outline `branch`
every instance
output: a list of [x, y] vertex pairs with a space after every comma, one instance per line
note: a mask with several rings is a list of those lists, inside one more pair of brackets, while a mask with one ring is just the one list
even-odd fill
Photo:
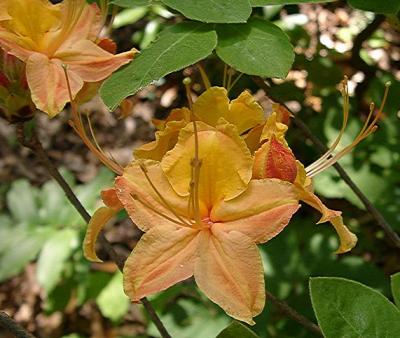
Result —
[[11, 333], [17, 338], [35, 338], [34, 336], [29, 333], [21, 326], [16, 322], [6, 313], [2, 311], [0, 313], [0, 325]]
[[271, 301], [281, 313], [285, 314], [288, 317], [302, 325], [304, 327], [311, 332], [315, 334], [323, 337], [322, 331], [321, 330], [318, 326], [308, 319], [300, 314], [294, 309], [291, 307], [285, 302], [278, 299], [272, 294], [268, 291], [266, 289], [266, 292], [267, 298], [271, 300]]
[[[371, 215], [382, 229], [388, 238], [396, 248], [400, 249], [400, 237], [392, 228], [382, 215], [358, 187], [346, 172], [340, 164], [336, 163], [333, 166], [345, 182], [357, 196]], [[293, 120], [294, 124], [302, 131], [305, 136], [309, 138], [316, 147], [318, 151], [321, 155], [327, 151], [326, 146], [317, 138], [303, 121], [297, 116]], [[252, 77], [253, 81], [263, 89], [267, 95], [269, 95], [269, 87], [261, 77], [256, 77]], [[291, 110], [273, 97], [269, 96], [273, 100], [281, 104], [289, 111]]]
[[[32, 130], [32, 134], [28, 139], [26, 136], [24, 122], [16, 125], [16, 134], [19, 141], [22, 145], [30, 149], [38, 158], [49, 172], [53, 179], [57, 182], [64, 192], [70, 202], [79, 213], [87, 224], [90, 221], [91, 217], [72, 190], [71, 188], [49, 158], [36, 134], [35, 130]], [[110, 242], [108, 241], [103, 232], [101, 232], [99, 236], [99, 242], [111, 259], [111, 260], [115, 262], [121, 272], [123, 271], [124, 264], [127, 257], [120, 256], [115, 250]], [[163, 338], [171, 338], [171, 337], [155, 311], [151, 304], [146, 298], [142, 298], [141, 300], [146, 310]]]

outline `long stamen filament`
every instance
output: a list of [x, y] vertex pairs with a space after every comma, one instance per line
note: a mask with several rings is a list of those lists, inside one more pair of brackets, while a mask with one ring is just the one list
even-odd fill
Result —
[[199, 70], [200, 74], [201, 77], [205, 88], [208, 89], [211, 87], [211, 84], [207, 74], [204, 69], [202, 65], [199, 63], [198, 62], [197, 66]]
[[166, 200], [158, 190], [154, 184], [151, 180], [148, 174], [147, 169], [143, 163], [139, 162], [139, 166], [142, 171], [144, 174], [146, 179], [152, 188], [166, 208], [181, 222], [189, 227], [189, 223], [182, 218]]
[[[370, 106], [370, 111], [362, 129], [356, 137], [353, 142], [334, 155], [333, 154], [343, 134], [344, 129], [347, 124], [348, 117], [344, 118], [342, 127], [338, 137], [332, 146], [321, 158], [311, 165], [306, 168], [306, 172], [309, 177], [315, 176], [335, 163], [352, 150], [356, 146], [368, 136], [376, 131], [378, 127], [376, 124], [382, 116], [384, 107], [387, 100], [390, 83], [386, 83], [385, 88], [384, 97], [377, 113], [371, 123], [371, 119], [373, 114], [374, 106], [373, 102]], [[344, 110], [348, 116], [349, 106], [349, 98], [347, 86], [346, 82], [343, 89], [344, 101]]]
[[[99, 160], [106, 166], [117, 174], [122, 176], [123, 170], [123, 167], [116, 162], [109, 159], [104, 153], [95, 141], [96, 145], [90, 140], [86, 133], [86, 131], [82, 121], [81, 116], [78, 111], [76, 103], [73, 98], [67, 69], [68, 68], [63, 64], [63, 68], [66, 80], [69, 97], [71, 103], [72, 113], [72, 119], [69, 123], [74, 130], [79, 136], [92, 153], [94, 153]], [[89, 128], [91, 129], [92, 137], [94, 137], [93, 128], [92, 130], [91, 125], [89, 122]]]
[[153, 212], [169, 221], [170, 221], [179, 225], [186, 226], [188, 225], [186, 223], [182, 223], [162, 213], [148, 203], [143, 202], [137, 195], [131, 194], [131, 197], [136, 201], [142, 204], [143, 207], [145, 207], [149, 209]]
[[236, 84], [240, 79], [242, 77], [243, 73], [240, 73], [231, 84], [227, 89], [228, 94], [231, 90]]

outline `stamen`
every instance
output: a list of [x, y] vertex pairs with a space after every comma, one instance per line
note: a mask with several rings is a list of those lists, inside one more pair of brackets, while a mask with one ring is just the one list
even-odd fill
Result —
[[142, 206], [143, 206], [149, 209], [153, 212], [169, 221], [170, 221], [179, 225], [186, 226], [188, 225], [186, 223], [182, 223], [178, 221], [173, 219], [166, 215], [162, 213], [153, 207], [148, 203], [146, 203], [140, 200], [140, 199], [137, 195], [133, 194], [130, 194], [132, 198], [133, 199], [138, 202], [142, 204]]
[[191, 225], [179, 215], [170, 204], [169, 204], [158, 190], [154, 184], [151, 180], [148, 174], [148, 171], [143, 162], [139, 161], [139, 166], [146, 178], [146, 179], [152, 188], [166, 208], [172, 213], [173, 213], [176, 218], [181, 222], [187, 226]]
[[204, 69], [200, 63], [198, 63], [197, 66], [199, 70], [200, 74], [201, 77], [205, 88], [208, 89], [211, 87], [211, 84], [207, 74], [206, 73]]
[[356, 146], [368, 136], [376, 131], [378, 127], [376, 124], [382, 116], [384, 107], [386, 102], [390, 85], [390, 82], [385, 84], [385, 90], [383, 99], [379, 109], [371, 123], [370, 123], [375, 106], [372, 102], [370, 106], [370, 111], [363, 127], [352, 143], [344, 148], [335, 155], [333, 153], [342, 137], [347, 124], [349, 107], [349, 97], [346, 79], [345, 78], [344, 87], [342, 92], [344, 99], [344, 108], [343, 106], [344, 115], [343, 124], [339, 135], [329, 150], [318, 160], [306, 168], [307, 176], [312, 177], [318, 174], [331, 166], [351, 151]]
[[80, 137], [84, 143], [95, 156], [106, 166], [113, 171], [118, 175], [122, 175], [123, 171], [123, 167], [115, 161], [110, 160], [99, 146], [94, 135], [89, 119], [89, 127], [96, 144], [94, 145], [87, 135], [84, 125], [82, 121], [80, 113], [78, 111], [76, 103], [72, 96], [69, 78], [66, 65], [63, 65], [63, 68], [66, 79], [67, 86], [69, 97], [71, 103], [72, 115], [72, 120], [69, 121], [69, 123], [74, 130]]
[[240, 73], [235, 79], [232, 83], [227, 89], [228, 94], [240, 79], [242, 77], [243, 73]]
[[227, 78], [228, 65], [226, 64], [224, 64], [223, 78], [223, 82], [222, 86], [225, 88], [226, 88]]

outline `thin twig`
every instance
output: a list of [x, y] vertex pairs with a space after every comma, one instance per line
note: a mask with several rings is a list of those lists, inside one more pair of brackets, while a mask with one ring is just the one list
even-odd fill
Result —
[[323, 336], [321, 329], [315, 324], [311, 321], [299, 313], [285, 302], [278, 299], [272, 294], [268, 291], [266, 290], [267, 299], [271, 300], [271, 301], [280, 312], [284, 314], [288, 317], [302, 325], [305, 328], [311, 332], [320, 336]]
[[0, 313], [0, 326], [1, 326], [5, 329], [11, 333], [17, 338], [34, 338], [36, 337], [29, 333], [6, 313], [2, 311]]
[[[368, 211], [373, 217], [395, 247], [400, 249], [400, 237], [392, 228], [382, 215], [364, 194], [350, 177], [340, 164], [336, 163], [333, 166], [345, 182], [347, 184], [360, 200]], [[326, 146], [318, 139], [301, 119], [293, 113], [294, 117], [293, 122], [303, 133], [308, 138], [309, 138], [316, 147], [318, 152], [321, 154], [325, 153], [327, 150]], [[252, 77], [253, 81], [262, 88], [271, 99], [281, 104], [290, 111], [288, 107], [275, 98], [270, 96], [269, 87], [261, 77]]]
[[[24, 125], [25, 124], [21, 123], [17, 125], [16, 130], [17, 137], [20, 143], [31, 150], [35, 154], [45, 167], [53, 178], [59, 185], [62, 189], [70, 202], [79, 213], [87, 224], [90, 221], [91, 217], [90, 215], [81, 203], [69, 185], [49, 158], [34, 130], [32, 130], [32, 135], [28, 138], [26, 137]], [[100, 233], [99, 238], [100, 243], [109, 256], [111, 260], [115, 262], [121, 272], [123, 271], [124, 264], [127, 257], [123, 257], [116, 252], [112, 245], [102, 233]], [[151, 304], [146, 298], [142, 298], [141, 301], [163, 338], [171, 338], [171, 337], [155, 311]]]

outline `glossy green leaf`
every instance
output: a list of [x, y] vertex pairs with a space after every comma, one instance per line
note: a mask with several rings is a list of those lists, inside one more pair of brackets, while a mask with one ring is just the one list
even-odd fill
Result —
[[187, 18], [209, 23], [235, 23], [246, 22], [251, 13], [251, 6], [249, 0], [199, 0], [193, 1], [171, 0], [160, 0], [166, 5], [182, 13]]
[[65, 263], [71, 254], [74, 248], [78, 247], [78, 235], [76, 231], [68, 228], [59, 231], [52, 236], [44, 245], [39, 256], [36, 273], [38, 281], [48, 295], [52, 291], [61, 278]]
[[320, 3], [338, 1], [336, 0], [250, 0], [252, 6], [254, 7], [258, 7], [272, 5], [281, 5], [292, 4], [311, 3]]
[[137, 7], [142, 6], [146, 6], [151, 5], [152, 1], [153, 0], [111, 0], [111, 2], [109, 3], [116, 5], [120, 7], [129, 8]]
[[217, 54], [223, 61], [237, 70], [246, 74], [263, 76], [268, 77], [277, 77], [282, 78], [286, 76], [294, 60], [294, 55], [293, 48], [286, 34], [277, 26], [265, 20], [253, 18], [246, 24], [240, 24], [220, 25], [217, 27], [218, 39]]
[[400, 1], [398, 0], [386, 0], [382, 1], [372, 0], [348, 0], [348, 2], [352, 7], [363, 10], [368, 11], [379, 13], [388, 14], [393, 14], [397, 13], [400, 9]]
[[326, 277], [310, 278], [310, 288], [312, 304], [319, 324], [326, 338], [335, 338], [339, 337], [354, 338], [361, 338], [400, 337], [400, 311], [380, 293], [360, 283], [342, 278]]
[[117, 272], [110, 281], [107, 285], [101, 292], [97, 298], [96, 302], [101, 312], [105, 317], [114, 321], [118, 321], [125, 315], [128, 310], [130, 302], [128, 298], [125, 294], [123, 290], [123, 278], [121, 273]]
[[220, 332], [216, 338], [238, 338], [236, 337], [245, 338], [257, 338], [258, 336], [246, 326], [236, 321], [234, 321], [227, 327], [221, 332]]
[[392, 294], [395, 302], [398, 307], [400, 308], [400, 272], [397, 273], [391, 276], [391, 284]]
[[115, 109], [124, 98], [135, 93], [152, 82], [170, 73], [181, 69], [195, 63], [211, 54], [217, 43], [217, 37], [215, 31], [209, 26], [205, 24], [192, 22], [185, 22], [173, 26], [163, 31], [155, 41], [138, 56], [125, 68], [113, 74], [103, 85], [100, 91], [102, 99], [110, 109]]

